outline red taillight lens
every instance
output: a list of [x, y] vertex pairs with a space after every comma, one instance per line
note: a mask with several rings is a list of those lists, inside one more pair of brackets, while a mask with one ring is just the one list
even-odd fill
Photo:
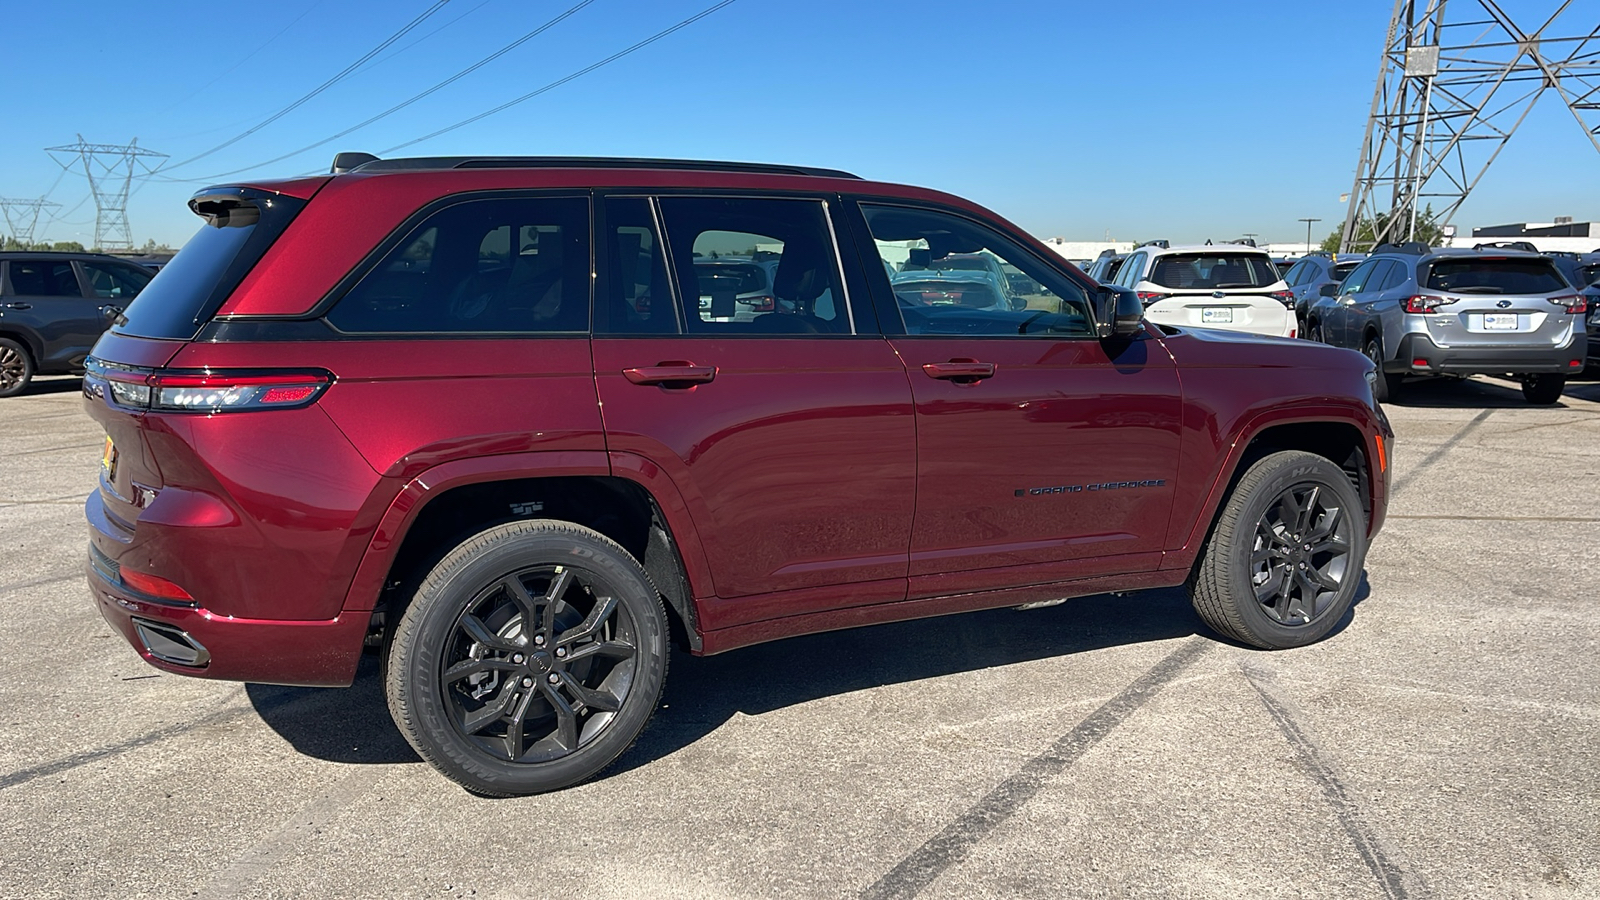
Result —
[[1138, 298], [1146, 308], [1147, 307], [1159, 301], [1169, 298], [1172, 295], [1164, 293], [1140, 291], [1136, 293]]
[[185, 590], [169, 580], [123, 567], [119, 573], [120, 579], [126, 586], [136, 591], [155, 597], [186, 602], [193, 602], [193, 598]]
[[1436, 312], [1439, 306], [1455, 302], [1453, 299], [1429, 295], [1416, 295], [1406, 299], [1404, 307], [1406, 313], [1431, 314]]
[[1549, 298], [1549, 302], [1563, 307], [1567, 313], [1582, 314], [1587, 311], [1587, 298], [1582, 295], [1570, 295], [1561, 297]]
[[163, 411], [210, 413], [254, 410], [299, 408], [312, 402], [334, 381], [329, 373], [297, 372], [235, 372], [218, 371], [201, 373], [155, 373], [147, 379], [151, 390], [150, 408]]
[[1283, 303], [1288, 307], [1293, 307], [1295, 304], [1295, 297], [1292, 291], [1285, 290], [1271, 292], [1271, 296]]
[[771, 296], [759, 296], [746, 301], [750, 304], [753, 311], [760, 312], [769, 312], [775, 310], [775, 299]]

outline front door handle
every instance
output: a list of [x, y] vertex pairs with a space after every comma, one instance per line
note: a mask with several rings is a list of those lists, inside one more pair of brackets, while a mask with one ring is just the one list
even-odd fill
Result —
[[968, 384], [994, 376], [996, 369], [995, 364], [982, 362], [970, 359], [954, 359], [947, 362], [934, 362], [925, 364], [921, 367], [927, 375], [933, 378], [953, 381], [959, 384]]
[[685, 388], [713, 381], [717, 373], [716, 366], [699, 366], [689, 362], [662, 362], [654, 366], [623, 369], [622, 374], [632, 383], [640, 385], [659, 385], [669, 388]]
[[32, 308], [32, 304], [24, 302], [12, 302], [4, 304], [5, 308], [16, 310], [26, 310]]

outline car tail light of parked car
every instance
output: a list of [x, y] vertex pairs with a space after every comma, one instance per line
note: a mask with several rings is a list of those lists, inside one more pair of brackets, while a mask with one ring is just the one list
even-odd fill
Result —
[[1166, 293], [1141, 291], [1136, 294], [1145, 307], [1147, 307], [1155, 303], [1168, 298], [1172, 295]]
[[775, 298], [769, 295], [763, 295], [744, 301], [750, 305], [752, 311], [757, 312], [770, 312], [775, 310]]
[[1292, 308], [1295, 304], [1295, 296], [1293, 291], [1287, 290], [1270, 292], [1271, 296], [1277, 299], [1287, 307]]
[[1571, 295], [1549, 298], [1549, 302], [1564, 308], [1566, 312], [1573, 314], [1584, 314], [1587, 310], [1587, 298], [1582, 295]]
[[228, 371], [166, 372], [107, 366], [91, 359], [88, 364], [91, 377], [102, 379], [110, 385], [112, 396], [119, 406], [168, 412], [210, 413], [272, 409], [295, 409], [311, 404], [333, 381], [333, 375], [324, 371]]
[[1440, 306], [1455, 302], [1453, 299], [1434, 295], [1416, 295], [1406, 299], [1404, 307], [1406, 313], [1427, 314], [1435, 313]]

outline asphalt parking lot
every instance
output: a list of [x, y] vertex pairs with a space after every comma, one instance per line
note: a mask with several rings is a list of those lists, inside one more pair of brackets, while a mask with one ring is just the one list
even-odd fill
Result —
[[389, 721], [371, 661], [348, 691], [207, 682], [161, 674], [145, 665], [92, 609], [83, 582], [82, 498], [93, 485], [102, 435], [81, 411], [76, 379], [44, 379], [28, 394], [0, 405], [0, 605], [11, 625], [0, 633], [0, 897], [1182, 897], [1600, 897], [1600, 620], [1592, 587], [1599, 578], [1600, 383], [1575, 383], [1557, 408], [1529, 408], [1509, 382], [1420, 384], [1388, 410], [1398, 434], [1391, 519], [1368, 556], [1368, 587], [1341, 631], [1318, 646], [1276, 654], [1245, 650], [1207, 637], [1179, 591], [1093, 597], [1027, 613], [1005, 610], [789, 640], [704, 659], [674, 658], [663, 710], [609, 776], [552, 796], [486, 801], [463, 792], [418, 760]]

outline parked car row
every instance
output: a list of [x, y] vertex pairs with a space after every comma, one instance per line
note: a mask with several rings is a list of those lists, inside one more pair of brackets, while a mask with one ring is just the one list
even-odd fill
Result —
[[92, 345], [122, 310], [155, 276], [149, 269], [109, 256], [90, 253], [0, 251], [0, 397], [12, 396], [25, 390], [35, 375], [81, 372]]

